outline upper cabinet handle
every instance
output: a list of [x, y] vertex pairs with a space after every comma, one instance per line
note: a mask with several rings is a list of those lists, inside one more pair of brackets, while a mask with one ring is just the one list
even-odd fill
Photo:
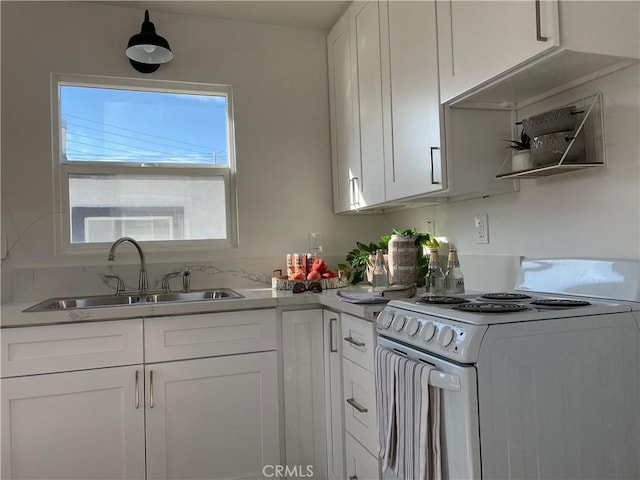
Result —
[[431, 172], [431, 184], [440, 184], [440, 182], [435, 180], [434, 173], [434, 159], [433, 154], [434, 150], [438, 150], [441, 148], [439, 147], [432, 147], [434, 146], [430, 147], [430, 152]]
[[541, 31], [541, 0], [535, 0], [536, 25], [536, 33], [537, 41], [545, 42], [549, 39], [548, 38], [544, 36], [542, 36]]
[[338, 352], [338, 350], [334, 345], [334, 332], [333, 325], [338, 323], [337, 322], [337, 318], [330, 318], [329, 321], [329, 349], [330, 353], [334, 353]]

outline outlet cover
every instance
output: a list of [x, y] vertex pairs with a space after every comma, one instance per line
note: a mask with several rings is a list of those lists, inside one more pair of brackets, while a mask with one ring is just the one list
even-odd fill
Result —
[[475, 215], [475, 243], [480, 244], [489, 244], [489, 238], [488, 215], [486, 214]]
[[314, 255], [321, 255], [323, 252], [322, 237], [321, 233], [317, 232], [311, 232], [309, 235], [309, 248], [310, 252]]

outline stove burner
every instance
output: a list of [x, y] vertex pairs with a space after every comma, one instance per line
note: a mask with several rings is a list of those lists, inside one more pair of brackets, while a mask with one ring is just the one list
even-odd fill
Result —
[[501, 292], [499, 293], [488, 293], [481, 296], [481, 298], [489, 300], [506, 300], [513, 301], [522, 300], [526, 300], [531, 298], [529, 295], [516, 293], [507, 293]]
[[530, 302], [531, 305], [551, 307], [566, 308], [578, 307], [591, 305], [591, 303], [587, 301], [581, 300], [559, 299], [538, 299]]
[[432, 304], [443, 304], [452, 305], [466, 303], [470, 301], [463, 298], [458, 297], [446, 296], [435, 296], [423, 295], [419, 303]]
[[468, 303], [470, 304], [459, 305], [452, 308], [461, 311], [477, 313], [509, 313], [525, 311], [529, 309], [526, 305], [506, 303]]

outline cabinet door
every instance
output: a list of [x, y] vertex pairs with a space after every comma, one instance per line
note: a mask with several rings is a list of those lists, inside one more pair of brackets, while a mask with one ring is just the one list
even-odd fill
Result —
[[440, 108], [437, 67], [438, 63], [435, 10], [435, 1], [404, 2], [400, 1], [385, 1], [380, 4], [383, 85], [385, 89], [385, 123], [390, 126], [385, 133], [386, 162], [385, 171], [387, 201], [437, 191], [444, 188], [441, 160]]
[[8, 479], [145, 479], [144, 413], [142, 367], [128, 366], [84, 371], [2, 379], [2, 479]]
[[[437, 11], [441, 101], [446, 102], [463, 93], [533, 58], [559, 46], [558, 5], [556, 0], [496, 1], [484, 1], [438, 0]], [[540, 35], [547, 40], [538, 39], [537, 24], [540, 28]], [[538, 6], [540, 14], [538, 19], [536, 13]]]
[[277, 358], [276, 351], [146, 365], [146, 410], [147, 470], [149, 479], [200, 479], [209, 478], [222, 479], [261, 478], [263, 466], [280, 464]]
[[331, 136], [332, 168], [334, 212], [339, 213], [351, 210], [354, 204], [356, 197], [354, 178], [360, 178], [359, 137], [354, 120], [352, 81], [352, 70], [351, 51], [348, 13], [346, 11], [327, 36]]
[[326, 478], [326, 460], [327, 450], [325, 416], [325, 382], [323, 340], [323, 326], [322, 309], [308, 310], [283, 312], [282, 317], [284, 388], [284, 402], [286, 458], [286, 466], [293, 467], [299, 465], [304, 467], [313, 466], [314, 477]]
[[344, 427], [343, 387], [342, 380], [341, 342], [340, 335], [341, 331], [340, 314], [326, 310], [323, 313], [324, 335], [324, 355], [326, 418], [327, 446], [327, 478], [331, 480], [341, 480], [345, 478]]
[[372, 453], [378, 452], [378, 436], [376, 412], [375, 381], [374, 374], [366, 370], [350, 361], [345, 359], [343, 365], [345, 420], [345, 430], [351, 434]]
[[353, 87], [354, 113], [354, 126], [359, 133], [360, 149], [360, 176], [355, 178], [353, 188], [356, 194], [354, 208], [361, 208], [385, 202], [384, 148], [383, 139], [382, 92], [379, 13], [377, 0], [369, 2], [354, 2], [348, 9], [349, 14]]

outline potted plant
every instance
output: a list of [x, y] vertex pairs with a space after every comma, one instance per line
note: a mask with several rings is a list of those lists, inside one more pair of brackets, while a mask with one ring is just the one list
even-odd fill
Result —
[[[349, 272], [350, 280], [352, 284], [356, 284], [367, 279], [367, 269], [372, 263], [377, 250], [380, 249], [387, 253], [391, 235], [382, 235], [378, 243], [371, 242], [368, 245], [360, 242], [356, 242], [357, 247], [348, 253], [346, 257], [347, 264], [339, 264], [338, 268]], [[416, 281], [419, 287], [424, 285], [424, 278], [428, 269], [428, 256], [425, 256], [423, 247], [433, 248], [437, 248], [438, 244], [437, 240], [427, 233], [421, 233], [414, 228], [401, 231], [393, 228], [392, 235], [413, 236], [417, 250], [416, 254], [417, 266], [417, 276]]]
[[505, 148], [513, 150], [512, 159], [512, 171], [517, 171], [529, 169], [533, 167], [533, 160], [531, 156], [531, 149], [530, 151], [531, 144], [529, 136], [522, 130], [519, 140], [505, 140], [510, 144]]

